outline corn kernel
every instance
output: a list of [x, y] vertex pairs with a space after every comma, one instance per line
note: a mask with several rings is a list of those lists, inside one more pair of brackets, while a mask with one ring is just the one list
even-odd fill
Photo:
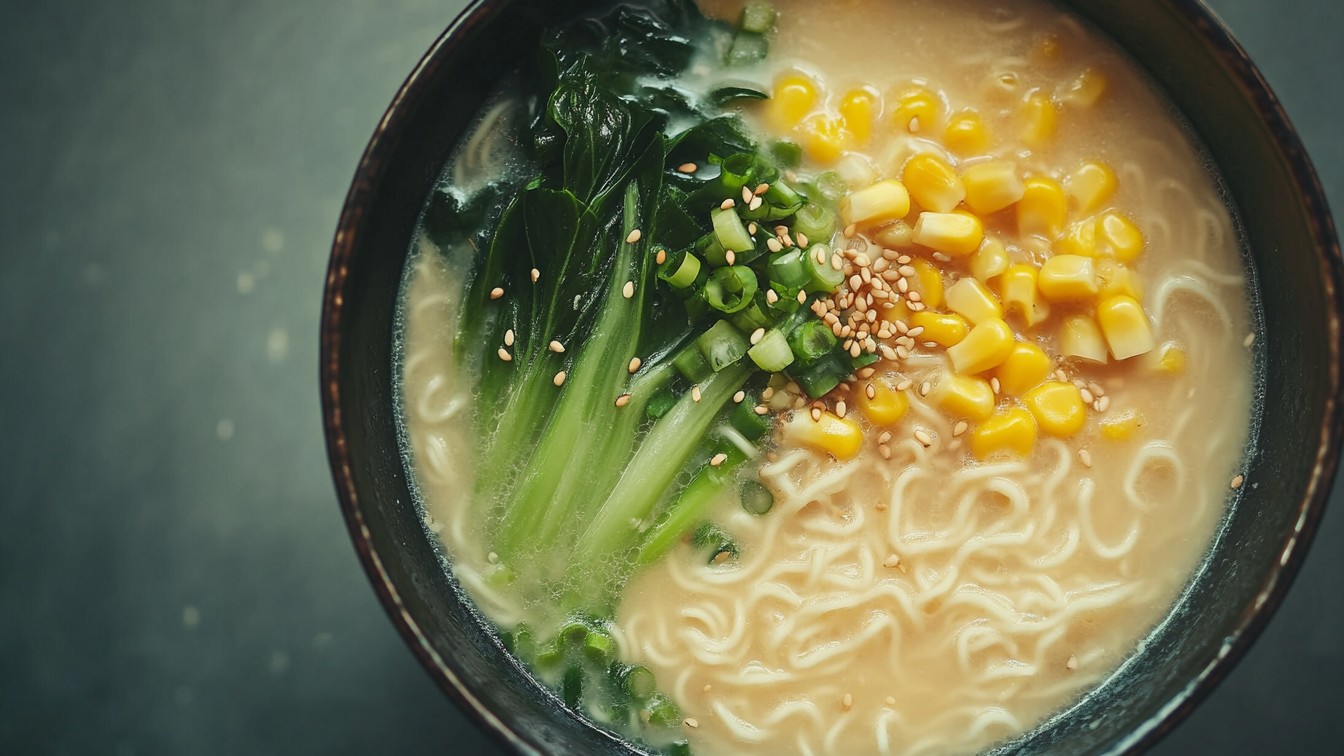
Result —
[[949, 373], [942, 376], [934, 390], [933, 399], [937, 406], [953, 417], [984, 421], [992, 415], [995, 405], [995, 397], [989, 382], [982, 378]]
[[892, 303], [888, 302], [894, 306], [888, 307], [882, 306], [877, 308], [878, 316], [879, 320], [894, 324], [897, 322], [908, 322], [912, 314], [903, 298]]
[[801, 122], [812, 110], [818, 97], [818, 87], [812, 79], [795, 73], [791, 73], [776, 79], [768, 109], [768, 118], [774, 129], [780, 132], [786, 132]]
[[966, 193], [965, 201], [968, 207], [977, 214], [986, 215], [1006, 208], [1022, 199], [1025, 192], [1025, 184], [1017, 173], [1017, 166], [1010, 162], [988, 162], [973, 165], [964, 169], [962, 177]]
[[1055, 369], [1052, 360], [1038, 345], [1018, 341], [1008, 357], [995, 371], [994, 376], [999, 380], [1001, 391], [1007, 395], [1020, 396], [1045, 381]]
[[924, 212], [918, 216], [914, 230], [914, 242], [954, 257], [963, 257], [974, 253], [979, 247], [983, 239], [983, 227], [979, 219], [969, 213], [946, 213]]
[[1096, 210], [1113, 195], [1118, 187], [1118, 180], [1112, 168], [1104, 162], [1090, 161], [1081, 165], [1069, 176], [1065, 179], [1065, 189], [1068, 195], [1076, 200], [1080, 213], [1087, 214]]
[[1030, 328], [1049, 318], [1050, 306], [1040, 294], [1038, 283], [1038, 271], [1032, 265], [1018, 264], [1012, 266], [1000, 276], [998, 283], [1001, 301], [1008, 312], [1017, 312]]
[[1098, 240], [1108, 244], [1112, 254], [1120, 261], [1126, 263], [1132, 262], [1142, 252], [1145, 242], [1142, 232], [1128, 217], [1116, 212], [1108, 212], [1101, 217], [1098, 223]]
[[1160, 355], [1155, 366], [1158, 371], [1171, 375], [1182, 375], [1186, 369], [1186, 356], [1185, 351], [1174, 343], [1168, 342], [1160, 347]]
[[1084, 107], [1091, 107], [1098, 102], [1107, 90], [1108, 83], [1106, 75], [1098, 69], [1088, 67], [1062, 88], [1061, 98], [1066, 104]]
[[982, 283], [988, 284], [990, 280], [1000, 275], [1010, 267], [1011, 261], [1003, 244], [996, 239], [987, 238], [969, 261], [970, 268], [973, 276]]
[[939, 213], [951, 212], [965, 197], [966, 192], [961, 180], [951, 165], [937, 156], [927, 153], [921, 153], [911, 158], [905, 165], [901, 179], [914, 201], [924, 208]]
[[893, 121], [898, 130], [914, 132], [931, 129], [936, 123], [940, 105], [937, 95], [924, 86], [913, 85], [903, 89], [896, 94]]
[[1098, 277], [1101, 282], [1097, 297], [1098, 301], [1121, 295], [1128, 296], [1142, 303], [1143, 298], [1143, 287], [1141, 279], [1136, 272], [1114, 259], [1105, 257], [1095, 260], [1095, 266]]
[[820, 164], [832, 164], [855, 145], [853, 136], [842, 124], [840, 119], [824, 115], [816, 115], [806, 120], [801, 126], [801, 144], [809, 159]]
[[1034, 91], [1027, 96], [1020, 109], [1020, 119], [1022, 124], [1020, 135], [1023, 142], [1032, 149], [1038, 149], [1048, 144], [1054, 137], [1057, 127], [1058, 118], [1055, 104], [1049, 94], [1039, 91]]
[[1039, 271], [1038, 286], [1042, 295], [1051, 302], [1074, 301], [1094, 296], [1099, 290], [1092, 258], [1073, 255], [1056, 255], [1045, 262]]
[[880, 114], [882, 106], [881, 98], [877, 91], [868, 86], [848, 92], [840, 102], [839, 111], [843, 125], [854, 137], [855, 142], [861, 145], [867, 142], [871, 136], [873, 124]]
[[941, 271], [926, 259], [916, 257], [911, 264], [916, 270], [916, 274], [910, 282], [911, 290], [919, 292], [921, 297], [920, 301], [928, 308], [937, 308], [941, 306], [944, 300], [944, 288]]
[[946, 351], [956, 371], [964, 375], [976, 374], [996, 367], [1006, 360], [1013, 350], [1014, 342], [1012, 329], [1002, 320], [997, 318], [989, 318], [975, 325], [963, 340]]
[[984, 460], [1000, 452], [1011, 452], [1023, 456], [1029, 455], [1034, 447], [1037, 431], [1035, 421], [1029, 412], [1019, 407], [1011, 407], [997, 413], [979, 425], [970, 435], [971, 450], [977, 459]]
[[1101, 433], [1105, 438], [1116, 441], [1123, 441], [1132, 438], [1146, 423], [1144, 416], [1135, 409], [1127, 409], [1121, 412], [1110, 415], [1101, 421], [1100, 425]]
[[1120, 295], [1103, 301], [1097, 307], [1097, 320], [1115, 359], [1122, 360], [1152, 351], [1155, 343], [1148, 317], [1136, 300], [1131, 297]]
[[1023, 403], [1032, 414], [1039, 428], [1045, 432], [1058, 437], [1066, 437], [1075, 434], [1083, 428], [1086, 420], [1086, 409], [1079, 389], [1071, 383], [1055, 382], [1047, 382], [1028, 392], [1023, 398]]
[[1034, 176], [1025, 180], [1023, 196], [1017, 204], [1017, 217], [1019, 233], [1023, 235], [1038, 235], [1052, 241], [1058, 238], [1062, 233], [1067, 215], [1067, 200], [1062, 188], [1055, 180], [1042, 176]]
[[1107, 363], [1107, 347], [1102, 333], [1095, 320], [1089, 316], [1079, 314], [1066, 317], [1062, 323], [1059, 344], [1060, 353], [1066, 357], [1074, 357], [1090, 362]]
[[830, 453], [841, 461], [853, 458], [858, 452], [862, 443], [862, 431], [857, 422], [851, 417], [841, 418], [829, 412], [822, 412], [819, 420], [813, 420], [810, 412], [793, 412], [784, 425], [784, 436], [792, 441], [820, 451]]
[[840, 205], [841, 216], [844, 224], [870, 225], [904, 217], [909, 213], [910, 201], [907, 190], [900, 182], [893, 180], [885, 180], [851, 193], [841, 200]]
[[991, 318], [1003, 318], [1003, 310], [997, 299], [984, 285], [974, 278], [962, 278], [947, 289], [945, 296], [948, 308], [965, 317], [970, 323], [975, 324]]
[[896, 220], [880, 229], [875, 236], [875, 240], [880, 246], [890, 249], [904, 249], [913, 245], [913, 230], [904, 220]]
[[962, 341], [970, 330], [965, 319], [956, 314], [934, 312], [930, 310], [923, 310], [910, 316], [909, 323], [911, 327], [922, 327], [926, 329], [918, 336], [918, 341], [932, 341], [944, 347], [950, 347]]
[[1097, 257], [1096, 230], [1096, 222], [1093, 218], [1071, 224], [1063, 237], [1055, 243], [1054, 249], [1057, 254], [1065, 254], [1092, 257]]
[[909, 407], [909, 398], [907, 392], [897, 390], [895, 382], [890, 375], [874, 376], [870, 382], [874, 389], [874, 396], [869, 398], [866, 391], [857, 391], [855, 401], [860, 412], [875, 426], [888, 426], [899, 422], [905, 415]]
[[964, 156], [982, 153], [988, 148], [990, 140], [989, 133], [977, 111], [968, 108], [952, 116], [944, 132], [943, 142], [948, 149]]

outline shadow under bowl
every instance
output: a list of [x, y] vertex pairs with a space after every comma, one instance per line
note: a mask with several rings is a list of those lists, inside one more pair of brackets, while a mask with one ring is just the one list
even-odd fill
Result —
[[[1227, 674], [1268, 621], [1300, 566], [1325, 504], [1340, 451], [1341, 259], [1322, 189], [1289, 121], [1254, 64], [1212, 13], [1196, 0], [1093, 0], [1067, 4], [1127, 50], [1179, 107], [1220, 168], [1258, 278], [1262, 321], [1254, 347], [1263, 378], [1264, 413], [1241, 493], [1207, 560], [1178, 604], [1121, 672], [1073, 707], [1004, 748], [1018, 754], [1133, 754], [1144, 750], [1172, 728]], [[343, 512], [361, 559], [391, 619], [432, 676], [460, 706], [510, 751], [526, 754], [629, 754], [631, 748], [573, 715], [516, 664], [445, 573], [412, 498], [397, 436], [392, 351], [399, 284], [420, 211], [449, 155], [494, 86], [534, 49], [543, 29], [600, 4], [549, 0], [478, 0], [444, 32], [399, 91], [361, 160], [340, 220], [327, 277], [321, 333], [321, 386], [329, 455]]]

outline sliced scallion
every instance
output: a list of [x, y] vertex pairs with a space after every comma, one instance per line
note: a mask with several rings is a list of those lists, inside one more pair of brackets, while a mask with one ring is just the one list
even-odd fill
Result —
[[757, 480], [748, 479], [743, 481], [739, 489], [741, 504], [744, 510], [753, 515], [764, 515], [770, 511], [774, 503], [774, 498], [769, 489]]
[[720, 320], [697, 339], [696, 344], [713, 372], [717, 372], [741, 359], [750, 347], [747, 337], [729, 322]]
[[750, 305], [758, 289], [758, 283], [755, 273], [749, 268], [741, 266], [728, 266], [717, 269], [709, 278], [704, 287], [706, 300], [712, 308], [728, 314], [735, 313]]
[[716, 237], [725, 250], [731, 250], [735, 252], [744, 252], [752, 249], [754, 245], [751, 237], [741, 219], [733, 208], [724, 209], [720, 208], [711, 211], [711, 217]]
[[785, 335], [775, 328], [766, 333], [758, 343], [749, 350], [748, 354], [755, 364], [763, 370], [770, 372], [777, 372], [791, 365], [795, 358]]

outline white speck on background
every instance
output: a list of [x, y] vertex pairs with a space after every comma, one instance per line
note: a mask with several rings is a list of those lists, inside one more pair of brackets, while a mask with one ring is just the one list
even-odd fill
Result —
[[288, 336], [286, 331], [281, 328], [275, 328], [269, 333], [267, 344], [267, 354], [269, 359], [272, 364], [278, 364], [286, 358], [288, 350]]
[[285, 242], [285, 236], [281, 230], [273, 228], [268, 228], [263, 232], [261, 241], [264, 249], [268, 252], [274, 254], [281, 252], [283, 250]]
[[236, 282], [237, 288], [240, 294], [250, 294], [255, 287], [255, 280], [252, 274], [248, 272], [244, 272], [239, 274]]
[[286, 653], [277, 651], [271, 654], [268, 666], [272, 675], [280, 675], [286, 672], [290, 666], [290, 658]]
[[184, 626], [188, 628], [194, 628], [198, 626], [200, 622], [200, 612], [197, 607], [191, 605], [187, 605], [183, 607], [182, 616], [182, 621]]
[[216, 429], [217, 436], [224, 441], [228, 441], [233, 437], [235, 430], [234, 423], [228, 418], [219, 420]]

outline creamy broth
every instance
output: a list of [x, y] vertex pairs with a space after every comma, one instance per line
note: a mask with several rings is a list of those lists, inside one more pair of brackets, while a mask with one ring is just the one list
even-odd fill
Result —
[[[630, 580], [615, 617], [620, 659], [646, 665], [688, 718], [685, 731], [696, 754], [969, 754], [1030, 729], [1106, 680], [1168, 611], [1210, 544], [1247, 444], [1253, 391], [1248, 290], [1236, 233], [1215, 176], [1170, 107], [1114, 45], [1044, 2], [960, 0], [777, 0], [780, 15], [765, 79], [801, 72], [825, 84], [816, 108], [835, 110], [843, 93], [867, 86], [889, 99], [913, 83], [940, 94], [938, 119], [902, 129], [884, 118], [836, 164], [799, 166], [799, 173], [836, 168], [856, 189], [880, 179], [899, 179], [908, 157], [930, 149], [961, 167], [989, 160], [1012, 160], [1023, 172], [1062, 178], [1085, 160], [1113, 165], [1119, 188], [1106, 203], [1141, 227], [1147, 242], [1135, 263], [1158, 350], [1109, 365], [1059, 363], [1090, 398], [1084, 430], [1063, 439], [1041, 434], [1029, 456], [974, 459], [964, 424], [938, 404], [936, 386], [950, 368], [945, 349], [920, 349], [884, 375], [911, 382], [908, 411], [883, 443], [866, 419], [864, 443], [855, 457], [841, 462], [780, 434], [759, 476], [776, 495], [775, 507], [764, 517], [745, 513], [734, 496], [717, 504], [711, 518], [737, 537], [742, 557], [728, 564], [708, 564], [685, 544]], [[403, 299], [400, 376], [406, 440], [427, 527], [443, 540], [454, 573], [483, 612], [502, 628], [532, 618], [486, 579], [493, 557], [482, 543], [480, 512], [472, 510], [471, 394], [457, 378], [451, 347], [468, 250], [440, 250], [422, 237], [408, 267]], [[1022, 102], [1035, 90], [1061, 101], [1056, 132], [1043, 147], [1025, 145]], [[991, 138], [970, 155], [941, 149], [947, 117], [974, 107]], [[1047, 254], [1050, 245], [1019, 235], [1010, 211], [985, 216], [985, 229], [1021, 260]], [[1105, 95], [1084, 107], [1070, 85], [1087, 69], [1105, 76]], [[744, 106], [744, 114], [765, 139], [787, 137], [762, 106]], [[741, 0], [706, 0], [701, 7], [712, 16], [735, 19]], [[969, 275], [965, 260], [938, 260], [946, 284]], [[1013, 325], [1056, 355], [1054, 327], [1035, 329]], [[471, 184], [471, 160], [457, 160], [453, 181]], [[791, 397], [782, 386], [771, 406], [788, 411]]]

